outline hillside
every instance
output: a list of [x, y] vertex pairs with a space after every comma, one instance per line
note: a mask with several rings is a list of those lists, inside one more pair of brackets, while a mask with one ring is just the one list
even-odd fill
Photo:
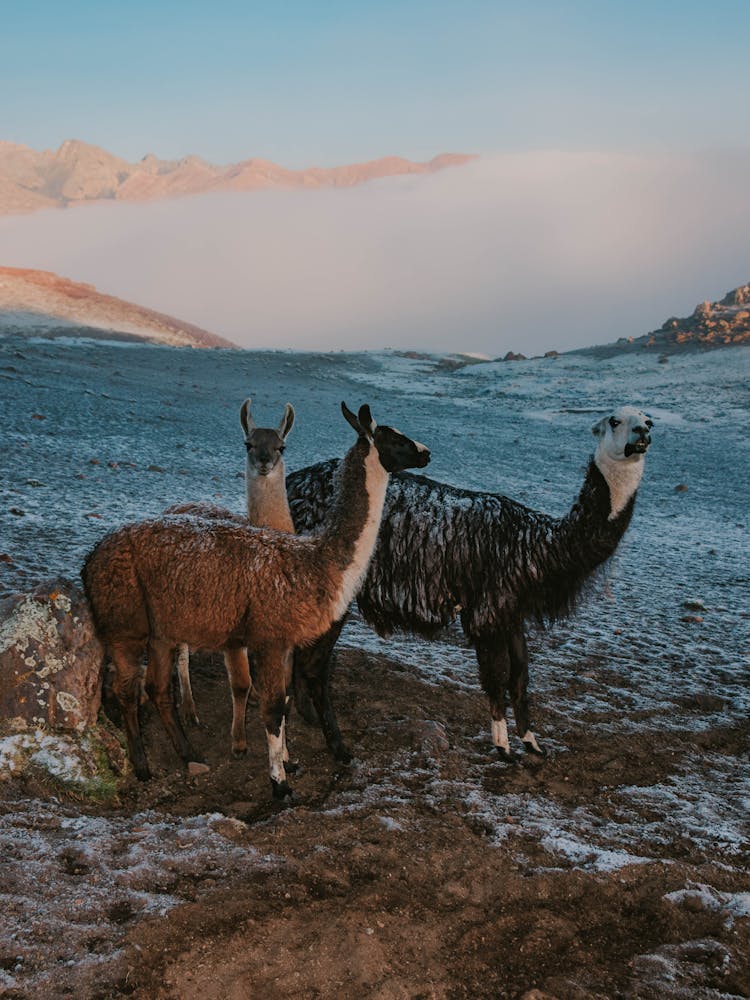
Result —
[[231, 342], [198, 327], [175, 318], [100, 292], [92, 285], [74, 282], [47, 271], [0, 267], [0, 333], [13, 331], [61, 334], [75, 331], [76, 335], [96, 336], [105, 332], [118, 335], [127, 334], [134, 338], [172, 346], [211, 347], [234, 347]]
[[0, 140], [0, 215], [30, 212], [43, 208], [70, 206], [98, 200], [143, 201], [184, 196], [212, 191], [246, 191], [272, 188], [311, 189], [329, 187], [349, 187], [380, 178], [410, 174], [429, 174], [448, 167], [462, 165], [475, 157], [462, 154], [442, 154], [422, 164], [394, 156], [339, 167], [290, 170], [263, 159], [252, 158], [230, 165], [214, 165], [194, 155], [177, 160], [162, 160], [150, 153], [136, 163], [131, 163], [100, 148], [77, 140], [67, 140], [56, 150], [35, 151], [25, 146]]

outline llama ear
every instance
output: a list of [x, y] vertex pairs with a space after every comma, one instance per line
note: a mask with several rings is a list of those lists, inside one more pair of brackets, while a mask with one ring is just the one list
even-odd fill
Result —
[[372, 416], [369, 405], [364, 404], [359, 408], [358, 419], [360, 424], [364, 431], [371, 437], [372, 437], [377, 426]]
[[240, 413], [240, 422], [246, 437], [257, 427], [250, 413], [251, 397], [244, 400], [241, 406]]
[[349, 410], [344, 401], [342, 401], [341, 406], [342, 414], [358, 435], [365, 433], [358, 420], [352, 411]]
[[282, 439], [285, 439], [291, 430], [294, 423], [295, 416], [295, 412], [291, 404], [287, 403], [285, 407], [285, 412], [277, 432]]
[[605, 433], [607, 424], [607, 418], [605, 417], [593, 425], [592, 430], [593, 435], [597, 437], [601, 436]]

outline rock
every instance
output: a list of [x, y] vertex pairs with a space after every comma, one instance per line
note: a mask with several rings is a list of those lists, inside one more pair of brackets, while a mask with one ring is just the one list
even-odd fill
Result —
[[688, 491], [688, 486], [684, 483], [680, 483], [674, 487], [674, 492], [679, 493], [683, 493]]
[[687, 615], [681, 617], [681, 621], [688, 623], [702, 623], [704, 620], [703, 616], [697, 615]]
[[25, 516], [25, 512], [23, 509], [16, 507], [11, 507], [8, 512], [16, 516]]
[[697, 611], [701, 612], [707, 610], [706, 606], [703, 601], [696, 599], [688, 599], [683, 602], [683, 608], [690, 611]]
[[161, 466], [154, 464], [152, 464], [147, 467], [147, 471], [152, 472], [162, 473], [166, 470]]
[[40, 725], [80, 731], [94, 724], [100, 707], [103, 651], [95, 633], [89, 609], [82, 592], [68, 581], [56, 580], [41, 586], [31, 594], [16, 595], [0, 602], [0, 720], [8, 720], [18, 729]]
[[502, 360], [506, 362], [527, 360], [526, 356], [521, 353], [517, 353], [512, 351], [508, 351]]
[[187, 766], [188, 774], [193, 777], [206, 774], [210, 771], [210, 767], [206, 764], [201, 762], [190, 761]]

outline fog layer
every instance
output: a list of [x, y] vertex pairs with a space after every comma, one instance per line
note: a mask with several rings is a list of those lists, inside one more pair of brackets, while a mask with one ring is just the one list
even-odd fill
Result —
[[468, 166], [425, 177], [391, 179], [348, 190], [220, 194], [138, 205], [109, 203], [0, 219], [0, 263], [46, 269], [199, 325], [247, 347], [344, 349], [394, 347], [483, 352], [495, 357], [512, 348], [528, 354], [591, 344], [643, 333], [750, 278], [750, 153], [663, 156], [530, 153], [483, 158]]

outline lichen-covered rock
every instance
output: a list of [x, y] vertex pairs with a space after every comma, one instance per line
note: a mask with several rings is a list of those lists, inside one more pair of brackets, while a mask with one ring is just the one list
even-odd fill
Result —
[[101, 700], [102, 652], [85, 598], [80, 590], [67, 581], [58, 580], [41, 586], [33, 593], [18, 595], [0, 602], [0, 719], [19, 729], [40, 725], [80, 731], [95, 723]]

